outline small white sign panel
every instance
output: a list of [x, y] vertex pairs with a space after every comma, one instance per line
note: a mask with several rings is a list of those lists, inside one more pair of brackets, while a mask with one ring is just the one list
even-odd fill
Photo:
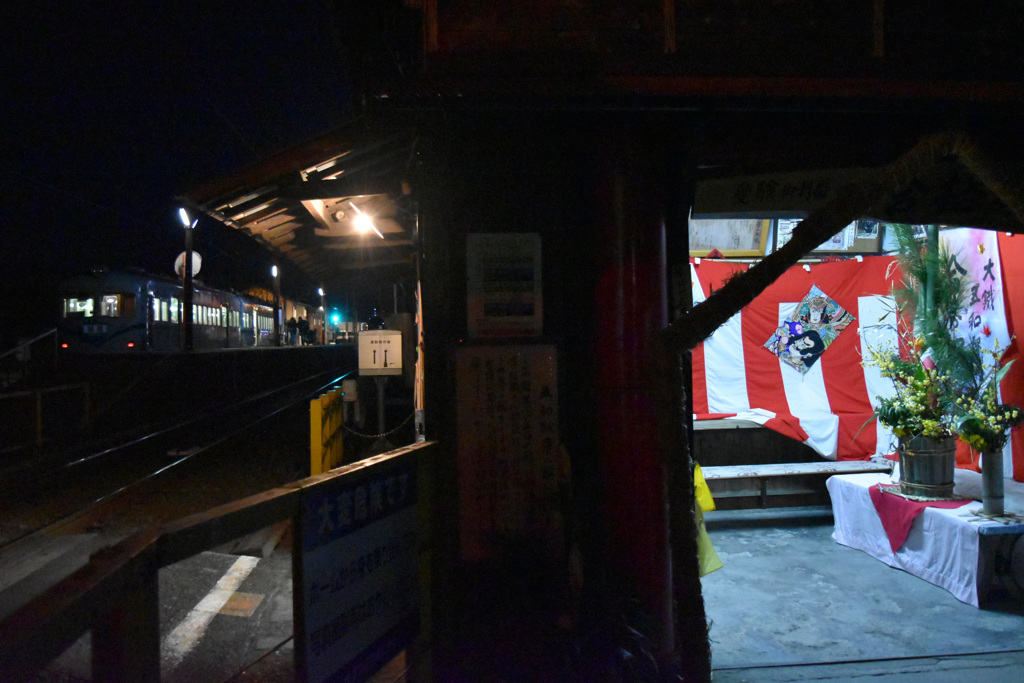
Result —
[[379, 375], [402, 375], [402, 341], [401, 332], [396, 330], [365, 330], [358, 333], [358, 355], [360, 375], [368, 376]]

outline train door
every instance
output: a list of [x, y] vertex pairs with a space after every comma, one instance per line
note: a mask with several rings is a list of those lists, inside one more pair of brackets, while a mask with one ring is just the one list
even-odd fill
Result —
[[158, 311], [160, 303], [158, 299], [154, 296], [152, 292], [148, 292], [147, 296], [146, 313], [145, 333], [144, 337], [145, 341], [145, 349], [150, 350], [154, 348], [154, 333], [155, 323], [159, 315]]

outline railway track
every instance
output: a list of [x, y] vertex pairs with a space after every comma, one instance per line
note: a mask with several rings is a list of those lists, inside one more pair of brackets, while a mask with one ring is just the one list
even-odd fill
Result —
[[323, 373], [226, 405], [208, 406], [202, 415], [130, 435], [119, 443], [40, 458], [37, 466], [0, 480], [0, 494], [5, 502], [0, 518], [0, 550], [41, 535], [99, 534], [115, 542], [137, 529], [169, 521], [302, 478], [308, 465], [308, 399], [340, 383], [345, 374]]

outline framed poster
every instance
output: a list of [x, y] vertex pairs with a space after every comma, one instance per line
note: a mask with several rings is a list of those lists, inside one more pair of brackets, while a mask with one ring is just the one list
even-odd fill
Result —
[[771, 221], [766, 219], [689, 219], [689, 252], [691, 256], [703, 257], [716, 250], [726, 257], [759, 257], [764, 255], [771, 228]]
[[885, 224], [879, 221], [871, 219], [864, 219], [856, 221], [856, 231], [852, 251], [856, 253], [871, 254], [876, 254], [881, 253], [881, 250]]
[[[826, 253], [836, 253], [865, 254], [880, 253], [882, 245], [882, 236], [884, 232], [884, 224], [874, 220], [859, 220], [851, 223], [813, 250], [811, 254]], [[802, 218], [775, 219], [776, 244], [775, 250], [779, 249], [790, 240], [794, 229], [801, 222]]]
[[483, 233], [467, 235], [468, 321], [469, 335], [474, 338], [508, 338], [541, 336], [543, 328], [543, 306], [541, 264], [541, 237], [535, 233]]
[[828, 253], [837, 252], [848, 252], [852, 250], [856, 237], [857, 221], [854, 221], [835, 234], [812, 251], [812, 253], [824, 252]]

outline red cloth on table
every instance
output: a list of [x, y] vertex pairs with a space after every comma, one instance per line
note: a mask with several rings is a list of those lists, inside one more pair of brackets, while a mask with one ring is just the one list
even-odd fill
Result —
[[934, 501], [922, 502], [909, 500], [901, 496], [885, 493], [880, 485], [870, 487], [869, 492], [871, 500], [880, 519], [889, 541], [891, 549], [895, 553], [904, 543], [914, 520], [926, 507], [934, 507], [946, 509], [952, 509], [960, 507], [973, 501], [969, 499]]

